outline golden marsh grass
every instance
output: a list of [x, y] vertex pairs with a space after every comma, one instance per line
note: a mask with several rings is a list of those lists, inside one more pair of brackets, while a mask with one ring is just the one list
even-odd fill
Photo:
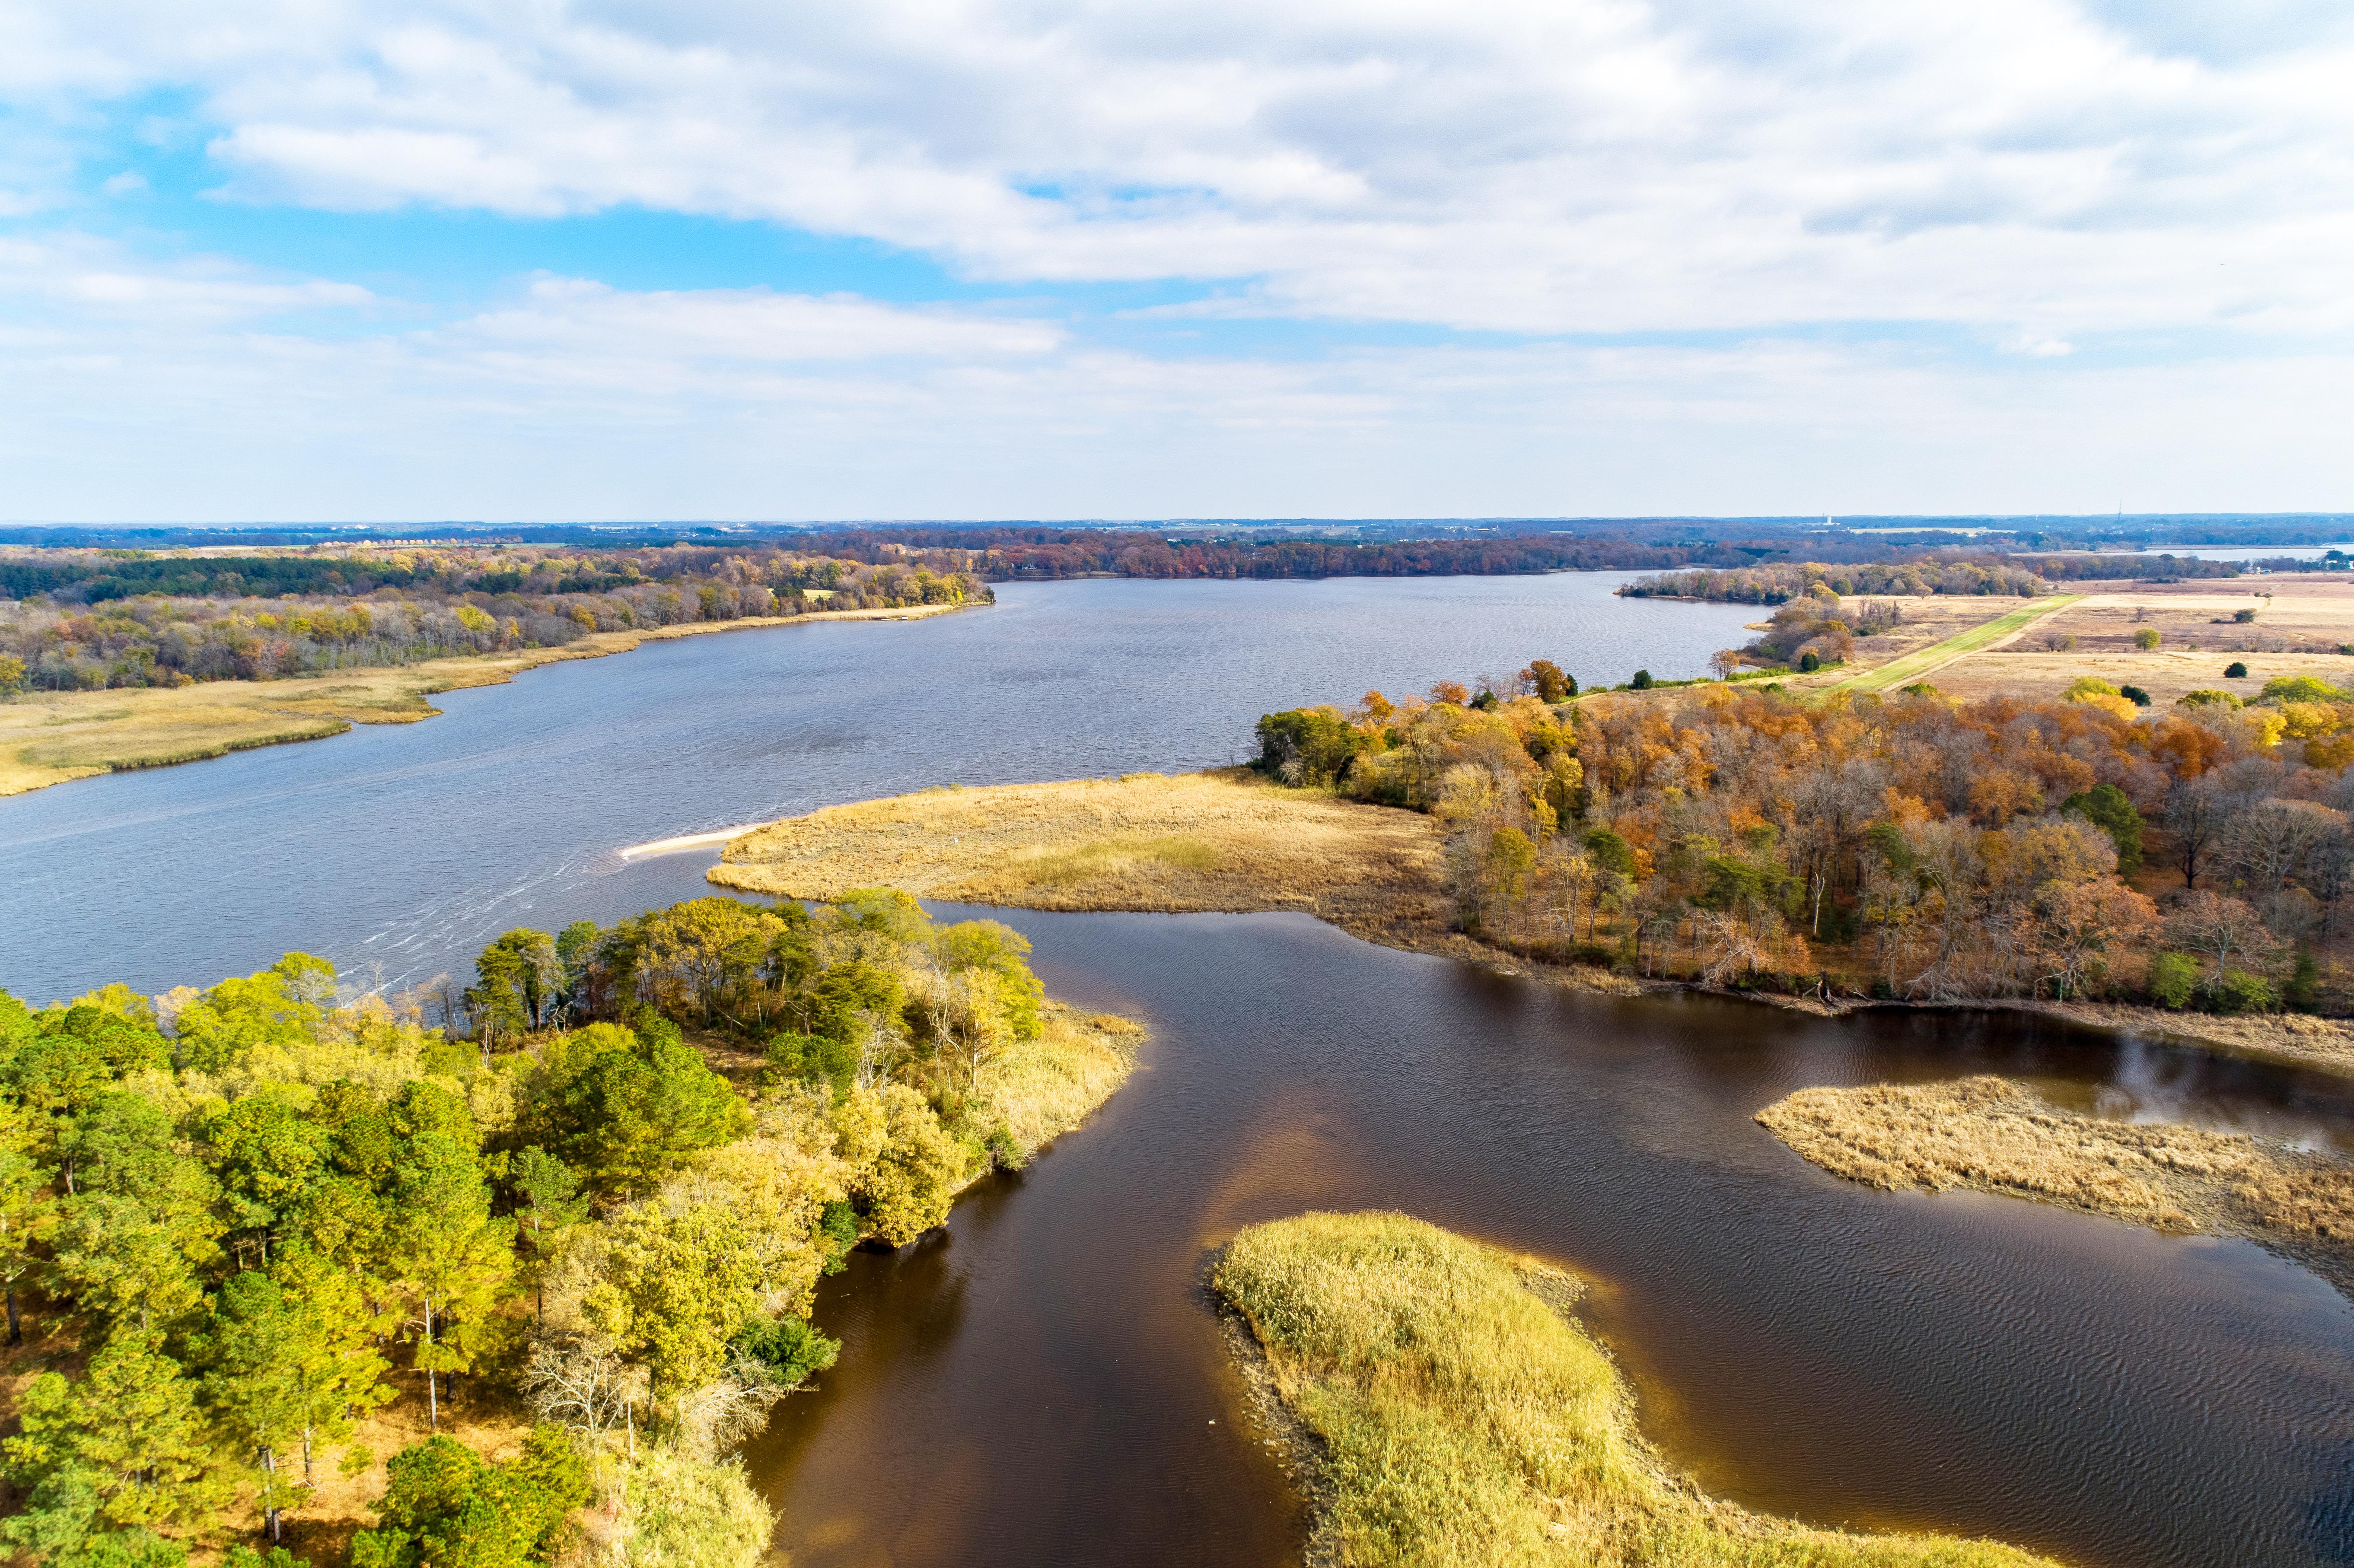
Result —
[[1244, 1229], [1216, 1262], [1212, 1285], [1254, 1335], [1284, 1409], [1310, 1431], [1323, 1452], [1312, 1489], [1325, 1513], [1314, 1555], [1355, 1568], [2025, 1568], [2051, 1561], [2006, 1545], [1932, 1535], [1861, 1535], [1765, 1518], [1707, 1498], [1667, 1469], [1637, 1433], [1632, 1396], [1612, 1361], [1570, 1316], [1577, 1282], [1558, 1271], [1397, 1213], [1312, 1213]]
[[1966, 1188], [2043, 1202], [2179, 1233], [2200, 1231], [2243, 1235], [2298, 1259], [2344, 1289], [2354, 1281], [2354, 1163], [2332, 1155], [2296, 1150], [2243, 1135], [2214, 1133], [2182, 1126], [2122, 1123], [2054, 1108], [2022, 1084], [1986, 1075], [1944, 1084], [1802, 1089], [1758, 1113], [1757, 1119], [1802, 1157], [1836, 1175], [1888, 1190]]
[[1040, 1039], [1014, 1042], [981, 1065], [978, 1095], [1001, 1115], [1015, 1142], [1027, 1156], [1080, 1124], [1116, 1092], [1133, 1069], [1146, 1032], [1132, 1021], [1108, 1014], [1087, 1014], [1050, 1001], [1043, 1006]]
[[1293, 909], [1313, 912], [1358, 934], [1403, 945], [1444, 936], [1448, 910], [1439, 880], [1440, 827], [1429, 817], [1268, 784], [1243, 768], [1208, 772], [929, 791], [833, 808], [769, 824], [732, 841], [710, 881], [748, 892], [811, 899], [832, 898], [854, 887], [885, 885], [933, 899], [1045, 909], [1213, 912]]

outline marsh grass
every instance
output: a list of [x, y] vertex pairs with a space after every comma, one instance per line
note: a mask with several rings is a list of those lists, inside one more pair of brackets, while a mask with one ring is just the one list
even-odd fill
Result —
[[1307, 909], [1358, 934], [1406, 946], [1445, 936], [1449, 910], [1439, 879], [1440, 825], [1416, 813], [1341, 800], [1325, 792], [1278, 788], [1241, 768], [1208, 772], [928, 791], [839, 807], [772, 823], [732, 841], [709, 879], [722, 886], [801, 898], [832, 898], [854, 887], [885, 884], [926, 897], [1045, 909], [1226, 912]]
[[1226, 1247], [1211, 1277], [1215, 1293], [1240, 1314], [1263, 1351], [1281, 1401], [1322, 1443], [1321, 1486], [1333, 1557], [1359, 1568], [1499, 1568], [1524, 1564], [1619, 1568], [2022, 1568], [2050, 1561], [1999, 1543], [1930, 1535], [1862, 1536], [1768, 1519], [1707, 1499], [1665, 1468], [1637, 1434], [1632, 1397], [1612, 1361], [1569, 1315], [1578, 1286], [1565, 1274], [1396, 1213], [1313, 1213], [1246, 1228]]
[[2203, 1231], [2247, 1236], [2305, 1263], [2345, 1290], [2354, 1286], [2354, 1163], [2330, 1154], [2296, 1150], [2245, 1135], [2215, 1133], [2179, 1125], [2123, 1123], [2052, 1107], [2024, 1085], [1988, 1075], [1947, 1083], [1800, 1090], [1758, 1113], [1756, 1118], [1801, 1156], [1836, 1175], [1890, 1190], [1965, 1188], [2039, 1201], [2179, 1233]]
[[1115, 1093], [1133, 1069], [1146, 1033], [1139, 1024], [1113, 1015], [1085, 1013], [1051, 1001], [1042, 1009], [1040, 1039], [1013, 1042], [984, 1064], [980, 1074], [980, 1095], [1002, 1118], [1025, 1158], [1081, 1123]]

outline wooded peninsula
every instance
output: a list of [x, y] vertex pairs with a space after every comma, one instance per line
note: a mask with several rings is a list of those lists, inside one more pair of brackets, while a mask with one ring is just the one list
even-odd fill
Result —
[[339, 996], [332, 966], [297, 952], [260, 973], [146, 999], [118, 985], [37, 1012], [0, 991], [0, 1267], [10, 1331], [0, 1370], [16, 1427], [0, 1445], [0, 1542], [54, 1568], [170, 1568], [197, 1551], [254, 1568], [346, 1560], [359, 1568], [507, 1568], [567, 1557], [633, 1568], [747, 1568], [767, 1554], [775, 1521], [728, 1453], [836, 1350], [807, 1319], [815, 1284], [862, 1241], [897, 1246], [943, 1221], [958, 1191], [991, 1170], [1018, 1168], [1113, 1093], [1132, 1066], [1142, 1031], [1120, 1018], [1081, 1016], [1044, 997], [1019, 934], [988, 920], [936, 926], [904, 893], [864, 889], [811, 909], [705, 897], [600, 928], [508, 931], [481, 954], [474, 981], [387, 998]]

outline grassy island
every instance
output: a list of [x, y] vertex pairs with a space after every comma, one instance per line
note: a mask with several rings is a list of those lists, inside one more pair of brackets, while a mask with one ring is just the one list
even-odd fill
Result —
[[1630, 1393], [1610, 1360], [1569, 1315], [1580, 1287], [1571, 1276], [1396, 1213], [1313, 1213], [1246, 1228], [1226, 1248], [1213, 1274], [1214, 1290], [1246, 1324], [1271, 1383], [1277, 1422], [1296, 1421], [1316, 1455], [1309, 1482], [1322, 1516], [1310, 1560], [1376, 1568], [1497, 1568], [1510, 1564], [1712, 1568], [1769, 1564], [1802, 1568], [2023, 1568], [2051, 1561], [2006, 1545], [1934, 1535], [1859, 1535], [1765, 1518], [1704, 1497], [1667, 1469], [1638, 1435]]
[[790, 897], [827, 898], [852, 887], [883, 883], [925, 897], [1040, 909], [1214, 912], [1294, 909], [1312, 912], [1356, 934], [1403, 947], [1443, 941], [1452, 915], [1440, 878], [1440, 828], [1431, 817], [1278, 786], [1244, 768], [1183, 775], [1138, 774], [1113, 779], [970, 789], [947, 789], [833, 808], [769, 824], [732, 841], [709, 878], [718, 885]]
[[1965, 1188], [2042, 1202], [2179, 1233], [2201, 1231], [2245, 1236], [2308, 1266], [2343, 1289], [2354, 1285], [2354, 1161], [2234, 1134], [2219, 1134], [2177, 1125], [2130, 1124], [2056, 1109], [2022, 1084], [1985, 1075], [1947, 1084], [1802, 1089], [1760, 1112], [1756, 1118], [1801, 1156], [1833, 1174], [1888, 1190]]

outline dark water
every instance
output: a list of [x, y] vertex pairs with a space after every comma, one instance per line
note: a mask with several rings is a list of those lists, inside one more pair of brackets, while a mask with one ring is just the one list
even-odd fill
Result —
[[700, 892], [708, 853], [620, 865], [620, 847], [948, 782], [985, 784], [1225, 764], [1255, 749], [1251, 726], [1263, 711], [1518, 669], [1545, 655], [1587, 681], [1698, 675], [1756, 609], [1612, 598], [1625, 573], [1267, 583], [1096, 581], [1005, 587], [997, 606], [923, 622], [822, 624], [691, 638], [525, 673], [513, 685], [445, 694], [442, 717], [175, 768], [81, 780], [0, 803], [0, 985], [42, 1001], [119, 980], [148, 992], [260, 968], [292, 948], [313, 951], [385, 984], [465, 968], [502, 929], [616, 917]]
[[2006, 1072], [2094, 1088], [2165, 1082], [2176, 1103], [2221, 1116], [2348, 1125], [2344, 1086], [2001, 1014], [1819, 1021], [1720, 1000], [1586, 998], [1359, 944], [1302, 916], [1015, 916], [1055, 992], [1150, 1020], [1148, 1064], [1097, 1118], [1030, 1169], [961, 1202], [946, 1232], [893, 1255], [861, 1255], [822, 1291], [820, 1322], [845, 1349], [817, 1391], [794, 1397], [747, 1458], [779, 1509], [795, 1567], [1281, 1563], [1297, 1555], [1300, 1531], [1281, 1480], [1235, 1421], [1235, 1390], [1195, 1280], [1202, 1253], [1246, 1223], [1314, 1208], [1393, 1207], [1565, 1263], [1601, 1282], [1587, 1312], [1638, 1386], [1645, 1429], [1718, 1495], [1813, 1521], [1990, 1534], [2087, 1564], [2322, 1564], [2354, 1561], [2354, 1309], [2307, 1274], [2242, 1242], [2181, 1238], [1991, 1196], [1880, 1194], [1816, 1172], [1751, 1122], [1755, 1111], [1797, 1086]]

